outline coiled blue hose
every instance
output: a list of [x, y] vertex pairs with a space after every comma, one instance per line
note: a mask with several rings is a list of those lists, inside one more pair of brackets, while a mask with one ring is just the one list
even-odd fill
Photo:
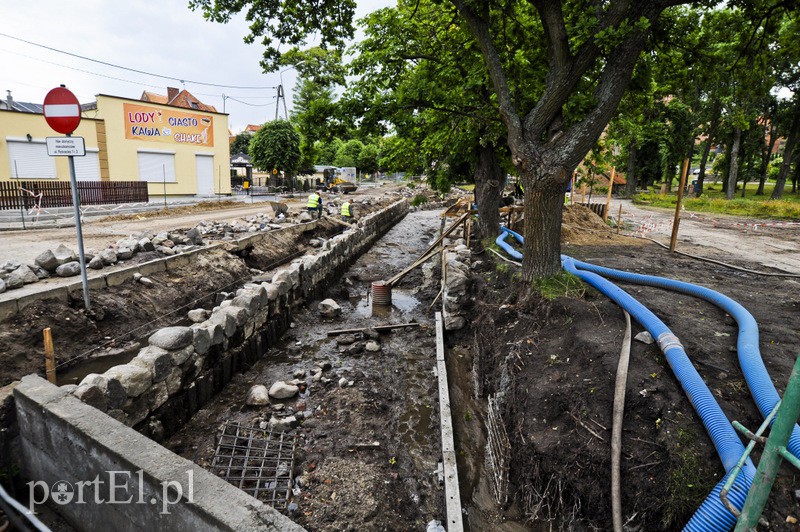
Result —
[[[737, 341], [737, 347], [739, 362], [749, 388], [763, 417], [767, 418], [781, 398], [776, 390], [760, 355], [758, 325], [753, 316], [741, 305], [727, 296], [705, 287], [671, 279], [632, 273], [594, 265], [574, 260], [575, 266], [579, 269], [593, 272], [609, 278], [621, 281], [667, 289], [700, 298], [713, 304], [728, 313], [736, 320], [739, 330]], [[800, 458], [800, 427], [796, 423], [786, 448], [795, 456]]]
[[[744, 452], [744, 447], [725, 415], [692, 364], [676, 336], [648, 309], [622, 289], [595, 273], [577, 269], [575, 260], [562, 255], [562, 267], [598, 289], [626, 310], [656, 338], [669, 364], [707, 430], [716, 448], [727, 474], [715, 487], [686, 525], [685, 531], [728, 530], [734, 526], [736, 518], [721, 502], [719, 494], [730, 472]], [[749, 457], [728, 495], [728, 500], [741, 510], [756, 469]], [[495, 242], [511, 255], [521, 259], [520, 254], [504, 240], [509, 233], [522, 244], [524, 237], [503, 227], [503, 231]]]
[[523, 237], [517, 233], [504, 227], [501, 227], [501, 233], [496, 239], [495, 243], [504, 250], [511, 256], [516, 259], [521, 260], [524, 256], [504, 240], [509, 235], [511, 235], [521, 243], [525, 243]]

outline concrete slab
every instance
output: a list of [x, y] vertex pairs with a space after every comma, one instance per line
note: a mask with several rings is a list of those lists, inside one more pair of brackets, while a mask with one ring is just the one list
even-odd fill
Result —
[[132, 268], [127, 268], [113, 272], [108, 272], [105, 276], [106, 283], [108, 287], [112, 287], [120, 285], [132, 278], [134, 273], [138, 272], [137, 266]]
[[36, 292], [32, 292], [17, 298], [17, 303], [18, 311], [20, 311], [34, 302], [47, 299], [57, 299], [61, 301], [68, 301], [69, 297], [68, 292], [65, 286], [49, 288]]
[[166, 259], [157, 259], [155, 260], [149, 261], [138, 265], [138, 271], [143, 275], [150, 275], [159, 272], [166, 271]]

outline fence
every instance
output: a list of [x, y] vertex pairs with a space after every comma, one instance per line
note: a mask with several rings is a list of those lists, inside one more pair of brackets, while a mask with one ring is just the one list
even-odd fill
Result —
[[[0, 181], [0, 210], [21, 209], [67, 207], [72, 206], [72, 196], [70, 182], [62, 181], [14, 181]], [[147, 183], [142, 181], [78, 181], [77, 187], [81, 205], [95, 205], [148, 202], [149, 197]]]

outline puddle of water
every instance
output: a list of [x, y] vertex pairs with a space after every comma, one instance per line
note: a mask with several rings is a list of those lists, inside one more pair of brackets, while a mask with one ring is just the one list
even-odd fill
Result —
[[[355, 304], [355, 313], [366, 318], [373, 317], [387, 318], [392, 315], [401, 315], [409, 313], [419, 306], [420, 301], [405, 290], [392, 290], [392, 301], [390, 306], [376, 305], [372, 305], [371, 298], [369, 293], [359, 298]], [[356, 298], [351, 298], [351, 301]]]
[[140, 346], [137, 342], [132, 345], [127, 347], [121, 352], [111, 355], [99, 356], [88, 360], [66, 371], [57, 374], [57, 385], [61, 386], [69, 384], [78, 384], [88, 375], [92, 373], [97, 373], [101, 374], [114, 366], [129, 363], [138, 353]]

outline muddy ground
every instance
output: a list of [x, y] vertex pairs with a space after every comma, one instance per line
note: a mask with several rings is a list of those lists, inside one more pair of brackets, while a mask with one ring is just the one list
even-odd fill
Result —
[[[318, 301], [310, 301], [293, 316], [294, 326], [249, 372], [234, 378], [221, 395], [196, 414], [182, 430], [165, 443], [167, 447], [216, 473], [211, 466], [221, 425], [227, 421], [237, 421], [246, 426], [257, 426], [263, 421], [300, 412], [304, 419], [295, 432], [299, 444], [294, 468], [297, 490], [289, 516], [311, 531], [366, 530], [423, 530], [432, 519], [443, 520], [443, 492], [435, 472], [441, 455], [435, 362], [435, 331], [429, 305], [438, 292], [438, 276], [416, 269], [393, 290], [392, 307], [373, 307], [369, 296], [371, 281], [383, 279], [407, 266], [426, 248], [440, 225], [437, 211], [410, 213], [347, 271], [341, 279], [333, 280], [323, 298], [331, 297], [343, 307], [342, 317], [322, 320], [317, 311]], [[291, 380], [298, 370], [307, 387], [302, 396], [261, 407], [246, 407], [244, 399], [250, 387], [258, 383], [270, 387], [276, 380]], [[417, 321], [421, 326], [374, 336], [381, 349], [373, 353], [364, 349], [369, 338], [361, 334], [328, 337], [327, 331]], [[313, 367], [328, 367], [321, 382], [312, 380]]]
[[[366, 293], [370, 282], [397, 271], [425, 248], [439, 226], [434, 213], [426, 213], [402, 233], [385, 241], [364, 256], [328, 294], [344, 306], [344, 317], [330, 322], [320, 321], [312, 301], [295, 317], [295, 326], [253, 370], [237, 377], [166, 446], [208, 467], [221, 423], [228, 418], [254, 424], [276, 412], [312, 411], [301, 427], [296, 472], [303, 479], [294, 519], [311, 530], [421, 530], [430, 519], [442, 519], [442, 493], [435, 471], [440, 449], [434, 367], [432, 313], [428, 308], [438, 290], [438, 271], [415, 271], [396, 292], [393, 312], [374, 314]], [[469, 530], [609, 529], [611, 525], [609, 493], [611, 407], [614, 378], [624, 327], [621, 310], [593, 289], [582, 287], [549, 300], [521, 291], [515, 267], [476, 247], [471, 325], [447, 336], [451, 393], [462, 498]], [[682, 527], [724, 472], [710, 441], [657, 347], [633, 342], [623, 438], [623, 511], [629, 530], [676, 530]], [[85, 317], [80, 303], [42, 302], [14, 320], [0, 324], [0, 361], [4, 383], [32, 371], [43, 373], [41, 328], [52, 326], [60, 362], [114, 339], [105, 354], [132, 347], [128, 331], [172, 324], [150, 321], [185, 304], [211, 305], [199, 297], [213, 292], [299, 252], [312, 236], [329, 236], [340, 229], [333, 224], [297, 243], [278, 243], [245, 259], [221, 251], [208, 256], [203, 268], [155, 275], [158, 291], [128, 284], [93, 295], [102, 310], [96, 317]], [[761, 326], [761, 353], [778, 389], [782, 391], [800, 344], [797, 322], [800, 300], [798, 280], [749, 274], [671, 254], [656, 245], [611, 234], [597, 218], [584, 214], [566, 213], [563, 252], [595, 264], [691, 281], [720, 291], [745, 305]], [[755, 429], [761, 420], [737, 364], [735, 323], [710, 304], [646, 287], [624, 286], [673, 328], [729, 418]], [[504, 419], [511, 445], [509, 502], [500, 508], [492, 502], [484, 464], [486, 397], [504, 391]], [[295, 370], [308, 371], [324, 361], [332, 364], [324, 374], [332, 383], [312, 383], [309, 397], [257, 410], [241, 406], [248, 387], [292, 378]], [[793, 530], [786, 517], [800, 518], [799, 473], [784, 466], [765, 514], [772, 530]], [[423, 327], [381, 335], [379, 353], [357, 352], [367, 339], [344, 345], [326, 336], [327, 329], [417, 319]], [[737, 256], [718, 256], [698, 241], [691, 251], [759, 270], [763, 266]], [[737, 232], [742, 248], [759, 234]], [[779, 232], [787, 242], [800, 242], [799, 233]]]
[[[614, 378], [625, 326], [622, 310], [585, 284], [549, 301], [537, 295], [521, 298], [517, 270], [486, 252], [477, 281], [471, 327], [449, 337], [450, 348], [461, 356], [453, 372], [467, 376], [474, 366], [481, 376], [460, 392], [453, 418], [464, 420], [457, 435], [467, 457], [458, 463], [472, 530], [563, 529], [610, 529], [610, 440]], [[675, 530], [681, 528], [724, 473], [711, 442], [657, 346], [633, 342], [627, 388], [622, 465], [623, 514], [630, 530]], [[800, 347], [797, 319], [800, 308], [800, 284], [795, 280], [749, 274], [671, 254], [656, 245], [619, 237], [608, 232], [578, 234], [576, 225], [598, 230], [597, 222], [578, 216], [565, 228], [563, 252], [581, 260], [618, 269], [663, 276], [700, 284], [724, 293], [744, 305], [760, 324], [762, 356], [779, 392], [783, 390]], [[762, 422], [737, 364], [735, 322], [714, 306], [690, 297], [641, 286], [623, 286], [672, 328], [728, 417], [754, 429]], [[486, 395], [505, 392], [504, 421], [511, 444], [509, 505], [500, 511], [491, 504], [481, 460]], [[774, 488], [765, 514], [772, 530], [797, 530], [797, 525], [787, 523], [787, 517], [800, 518], [800, 501], [796, 497], [800, 473], [785, 466]], [[634, 322], [633, 335], [644, 329]]]
[[[107, 368], [127, 361], [153, 331], [166, 326], [181, 324], [186, 320], [186, 313], [193, 308], [213, 306], [219, 292], [234, 292], [242, 284], [265, 270], [271, 270], [311, 249], [311, 239], [329, 238], [345, 229], [341, 223], [324, 218], [315, 230], [304, 233], [300, 237], [271, 232], [266, 240], [256, 247], [237, 254], [223, 250], [216, 250], [203, 254], [199, 261], [186, 267], [150, 275], [156, 286], [148, 287], [130, 280], [118, 286], [90, 291], [93, 311], [85, 313], [81, 295], [67, 303], [54, 299], [37, 301], [12, 318], [0, 323], [0, 386], [31, 373], [44, 374], [44, 352], [42, 330], [47, 327], [51, 328], [55, 348], [59, 384], [76, 383], [89, 372], [103, 372]], [[128, 265], [162, 257], [157, 252], [138, 253]], [[361, 216], [392, 202], [388, 198], [368, 206], [359, 206]], [[187, 230], [195, 225], [185, 226], [170, 224], [170, 230]], [[270, 212], [268, 204], [262, 204], [262, 208]]]

